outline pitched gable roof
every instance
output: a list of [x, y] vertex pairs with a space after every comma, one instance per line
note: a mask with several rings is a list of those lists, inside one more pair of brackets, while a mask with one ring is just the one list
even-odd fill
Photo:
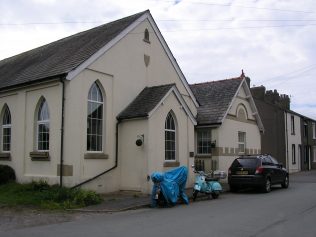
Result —
[[192, 91], [199, 102], [200, 106], [198, 109], [197, 121], [199, 125], [204, 125], [221, 124], [228, 110], [230, 105], [238, 90], [243, 80], [242, 76], [237, 78], [210, 82], [208, 82], [190, 85]]
[[144, 88], [136, 98], [118, 115], [118, 119], [122, 120], [124, 119], [128, 119], [144, 117], [148, 117], [150, 113], [169, 91], [175, 84], [170, 84], [166, 85], [149, 87]]
[[75, 69], [109, 42], [116, 37], [125, 29], [143, 15], [150, 11], [145, 11], [131, 16], [120, 19], [68, 37], [40, 47], [0, 61], [0, 89], [17, 85], [59, 76], [64, 75]]
[[166, 85], [157, 86], [149, 87], [145, 87], [135, 99], [117, 116], [117, 120], [122, 120], [140, 118], [149, 118], [155, 111], [168, 95], [173, 92], [185, 112], [189, 117], [194, 125], [196, 125], [196, 121], [193, 115], [182, 97], [175, 84], [168, 84]]

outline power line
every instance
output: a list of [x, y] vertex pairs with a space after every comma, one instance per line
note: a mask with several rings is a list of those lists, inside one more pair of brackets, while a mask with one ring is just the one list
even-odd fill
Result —
[[[316, 19], [241, 19], [236, 18], [232, 19], [182, 19], [167, 19], [155, 20], [158, 22], [232, 22], [236, 21], [241, 22], [312, 22], [316, 21]], [[106, 21], [74, 21], [54, 22], [36, 22], [16, 23], [0, 23], [0, 26], [14, 26], [35, 25], [53, 25], [74, 24], [90, 24], [103, 23]]]
[[[273, 11], [278, 11], [287, 12], [298, 13], [311, 14], [315, 14], [316, 12], [312, 11], [294, 10], [286, 9], [274, 8], [256, 7], [240, 5], [228, 4], [215, 3], [207, 2], [195, 2], [185, 1], [185, 3], [193, 4], [206, 5], [212, 6], [229, 7], [243, 8], [250, 9], [264, 10]], [[158, 0], [161, 2], [170, 2], [174, 3], [176, 1], [166, 0]], [[155, 0], [151, 0], [153, 1]]]

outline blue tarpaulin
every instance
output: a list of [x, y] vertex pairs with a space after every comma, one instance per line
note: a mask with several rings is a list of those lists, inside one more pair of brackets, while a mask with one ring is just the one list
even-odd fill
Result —
[[171, 170], [164, 173], [158, 172], [154, 172], [151, 176], [151, 178], [154, 183], [153, 189], [152, 192], [152, 205], [153, 207], [157, 206], [157, 199], [155, 199], [156, 193], [158, 188], [160, 188], [163, 195], [166, 201], [169, 205], [175, 205], [180, 197], [187, 205], [189, 202], [189, 200], [185, 192], [185, 187], [188, 175], [188, 169], [184, 166], [174, 169]]

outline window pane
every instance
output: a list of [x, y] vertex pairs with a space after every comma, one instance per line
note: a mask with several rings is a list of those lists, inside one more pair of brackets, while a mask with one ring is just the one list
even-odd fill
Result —
[[199, 129], [197, 133], [197, 150], [198, 154], [211, 154], [211, 130], [209, 129]]
[[99, 87], [95, 82], [91, 87], [89, 91], [88, 98], [88, 105], [87, 128], [87, 150], [90, 151], [102, 151], [103, 131], [103, 100], [102, 93]]

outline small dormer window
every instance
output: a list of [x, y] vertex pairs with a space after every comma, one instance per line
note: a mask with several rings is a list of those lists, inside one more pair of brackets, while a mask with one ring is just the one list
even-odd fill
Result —
[[144, 39], [143, 39], [145, 42], [150, 43], [149, 37], [149, 33], [148, 29], [145, 29], [144, 34]]

